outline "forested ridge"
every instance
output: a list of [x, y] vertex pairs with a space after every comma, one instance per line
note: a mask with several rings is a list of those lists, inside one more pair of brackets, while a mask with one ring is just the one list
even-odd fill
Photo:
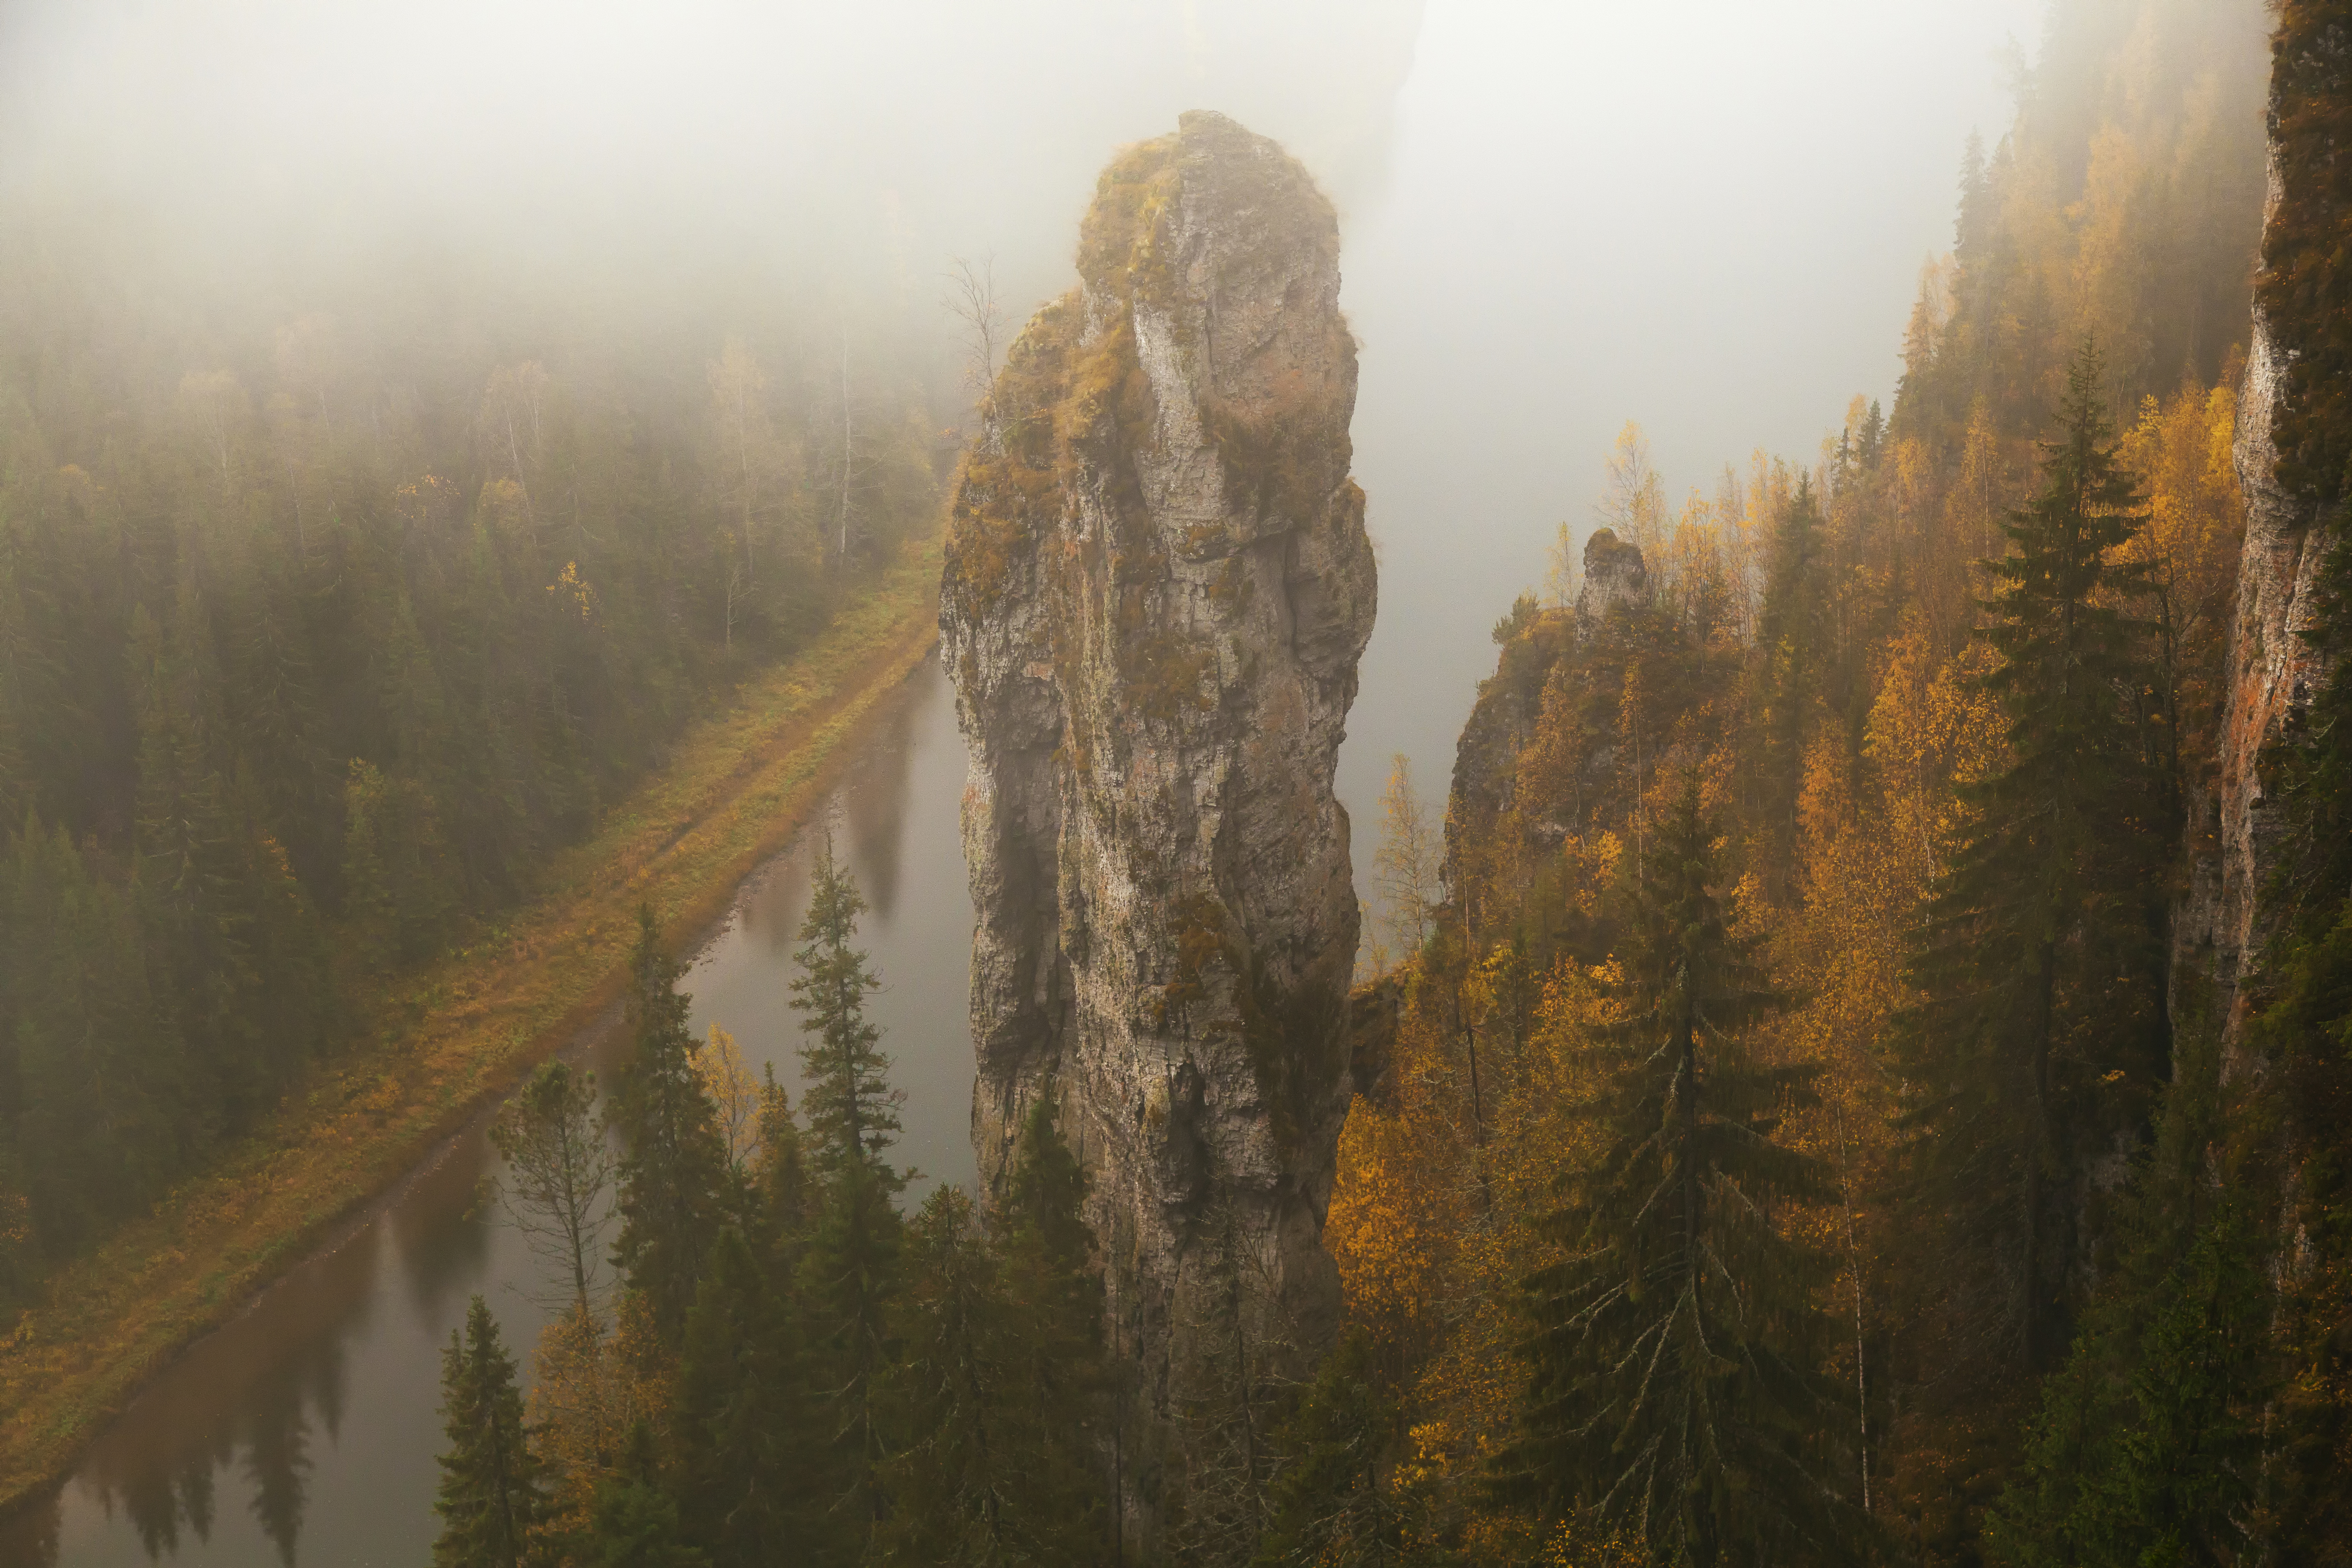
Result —
[[876, 348], [867, 324], [731, 278], [684, 306], [646, 304], [625, 277], [533, 276], [516, 265], [337, 258], [326, 243], [259, 266], [242, 249], [166, 265], [158, 236], [32, 193], [0, 220], [0, 1301], [26, 1302], [46, 1274], [265, 1117], [286, 1089], [369, 1026], [362, 1000], [451, 944], [492, 931], [560, 847], [584, 839], [603, 809], [663, 761], [668, 742], [748, 673], [792, 656], [933, 510], [940, 445], [917, 359]]
[[[1216, 1563], [2329, 1563], [2347, 1554], [2341, 1115], [2347, 898], [2340, 673], [2311, 693], [2263, 757], [2262, 788], [2283, 798], [2249, 986], [2183, 923], [2219, 874], [2224, 723], [2237, 701], [2245, 491], [2235, 461], [2256, 288], [2286, 373], [2272, 428], [2310, 539], [2324, 544], [2344, 464], [2326, 374], [2340, 330], [2343, 210], [2333, 159], [2352, 19], [2339, 5], [2059, 5], [2009, 134], [1963, 158], [1954, 249], [1925, 268], [1891, 410], [1858, 398], [1816, 458], [1755, 457], [1675, 508], [1629, 425], [1589, 539], [1564, 526], [1552, 582], [1506, 614], [1440, 817], [1400, 763], [1390, 784], [1352, 1026], [1356, 1089], [1325, 1236], [1346, 1279], [1349, 1324], [1311, 1384], [1270, 1380], [1235, 1270], [1221, 1352], [1175, 1404], [1181, 1440], [1155, 1490], [1167, 1560]], [[951, 1191], [897, 1220], [882, 1064], [853, 1004], [864, 979], [828, 868], [800, 953], [815, 1092], [805, 1126], [768, 1089], [748, 1175], [698, 1174], [699, 1281], [624, 1238], [621, 1304], [575, 1340], [634, 1378], [583, 1447], [560, 1334], [542, 1343], [533, 1405], [478, 1392], [484, 1356], [516, 1377], [487, 1321], [451, 1345], [443, 1561], [718, 1562], [1123, 1562], [1127, 1376], [1105, 1349], [1069, 1157], [1042, 1116], [1026, 1130], [1016, 1176], [983, 1218]], [[2341, 649], [2352, 567], [2336, 546], [2310, 641]], [[698, 1116], [744, 1124], [719, 1040]], [[473, 1479], [494, 1430], [531, 1457], [493, 1493]], [[537, 1522], [478, 1550], [495, 1494]], [[2280, 198], [2263, 230], [2267, 122]]]
[[[2338, 1562], [2345, 1533], [2340, 1077], [2344, 768], [2336, 722], [2345, 676], [2293, 698], [2250, 787], [2279, 804], [2256, 830], [2260, 900], [2251, 979], [2243, 989], [2187, 915], [2220, 877], [2224, 721], [2265, 657], [2244, 640], [2246, 494], [2233, 462], [2256, 289], [2284, 368], [2277, 478], [2327, 564], [2303, 637], [2339, 659], [2346, 631], [2342, 545], [2328, 531], [2343, 466], [2329, 373], [2343, 320], [2339, 173], [2349, 16], [2337, 5], [2058, 5], [2016, 121], [1990, 153], [1972, 145], [1960, 181], [1955, 249], [1928, 266], [1891, 410], [1858, 400], [1817, 460], [1759, 455], [1673, 509], [1630, 426], [1613, 457], [1599, 533], [1496, 629], [1501, 657], [1465, 733], [1441, 824], [1399, 768], [1376, 882], [1386, 951], [1358, 1005], [1359, 1089], [1327, 1235], [1347, 1278], [1388, 1559], [1361, 1530], [1347, 1560], [1947, 1563]], [[2266, 101], [2278, 205], [2263, 232]]]

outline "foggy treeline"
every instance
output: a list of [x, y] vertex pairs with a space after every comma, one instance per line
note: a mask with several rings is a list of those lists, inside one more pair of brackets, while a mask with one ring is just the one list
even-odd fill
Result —
[[253, 279], [192, 278], [142, 255], [135, 232], [46, 224], [0, 262], [0, 811], [7, 822], [6, 980], [0, 992], [0, 1183], [18, 1216], [0, 1275], [11, 1295], [275, 1103], [277, 1093], [352, 1030], [350, 985], [415, 963], [525, 894], [552, 849], [575, 840], [731, 680], [803, 645], [846, 591], [931, 521], [943, 449], [920, 362], [847, 313], [772, 299], [748, 282], [685, 309], [635, 304], [612, 278], [531, 287], [458, 261], [359, 274], [297, 291]]
[[[974, 387], [950, 310], [959, 265], [1000, 317], [1059, 273], [1042, 223], [976, 212], [955, 155], [956, 123], [1015, 37], [970, 21], [898, 34], [813, 16], [761, 21], [704, 6], [644, 20], [406, 8], [163, 9], [139, 18], [35, 5], [0, 17], [0, 846], [10, 868], [0, 925], [0, 1302], [26, 1303], [45, 1273], [268, 1112], [308, 1068], [353, 1035], [383, 986], [453, 941], [480, 934], [737, 680], [800, 649], [901, 542], [928, 534]], [[1375, 69], [1314, 100], [1333, 158], [1376, 164], [1387, 79], [1412, 30], [1394, 17], [1349, 36]], [[1056, 142], [1014, 102], [999, 108], [1000, 130], [1032, 149], [1009, 197], [1034, 210], [1079, 199], [1099, 148]], [[1107, 23], [1066, 30], [1072, 58], [1118, 58], [1133, 32]], [[1211, 24], [1288, 41], [1315, 19], [1235, 15]], [[1103, 79], [1084, 112], [1106, 122], [1134, 106]], [[1181, 100], [1182, 71], [1158, 69], [1153, 90]]]

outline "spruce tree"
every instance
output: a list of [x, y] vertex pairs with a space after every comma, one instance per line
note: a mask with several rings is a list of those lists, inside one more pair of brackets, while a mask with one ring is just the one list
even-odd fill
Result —
[[597, 1495], [586, 1562], [590, 1568], [705, 1568], [706, 1558], [683, 1540], [677, 1501], [661, 1484], [656, 1436], [648, 1422], [640, 1418], [631, 1428], [619, 1473], [604, 1481]]
[[804, 1016], [802, 1028], [810, 1037], [800, 1049], [807, 1085], [803, 1106], [820, 1173], [835, 1176], [853, 1163], [885, 1172], [881, 1156], [900, 1129], [897, 1110], [904, 1096], [888, 1084], [889, 1059], [879, 1048], [880, 1031], [865, 1016], [865, 998], [881, 986], [864, 952], [854, 945], [859, 919], [867, 907], [853, 879], [836, 864], [829, 829], [821, 837], [812, 878], [811, 903], [799, 931], [791, 1006]]
[[12, 515], [0, 505], [0, 830], [11, 828], [35, 809], [52, 815], [66, 805], [59, 763], [70, 755], [71, 736], [87, 728], [70, 710], [67, 673], [74, 651], [58, 612], [53, 531], [38, 519]]
[[259, 552], [239, 595], [230, 639], [232, 725], [240, 751], [257, 764], [273, 819], [284, 825], [296, 870], [313, 881], [323, 867], [323, 846], [330, 839], [336, 784], [325, 723], [320, 711], [312, 654], [301, 623], [306, 594], [302, 563], [271, 550]]
[[2263, 1459], [2263, 1401], [2273, 1303], [2265, 1274], [2266, 1248], [2241, 1205], [2231, 1205], [2211, 1218], [2153, 1290], [2093, 1316], [2070, 1361], [2044, 1384], [2042, 1410], [2024, 1445], [2024, 1474], [2008, 1489], [1988, 1526], [1988, 1556], [2020, 1568], [2116, 1568], [2237, 1562], [2252, 1542]]
[[1712, 819], [1702, 808], [1696, 773], [1656, 833], [1633, 901], [1618, 998], [1624, 1012], [1594, 1049], [1602, 1084], [1572, 1111], [1601, 1133], [1603, 1152], [1570, 1185], [1569, 1201], [1542, 1222], [1569, 1255], [1527, 1281], [1528, 1382], [1517, 1436], [1499, 1469], [1500, 1489], [1552, 1521], [1587, 1509], [1644, 1537], [1663, 1561], [1696, 1564], [1842, 1561], [1853, 1554], [1853, 1522], [1831, 1479], [1842, 1418], [1816, 1372], [1831, 1331], [1815, 1300], [1826, 1261], [1775, 1228], [1777, 1207], [1828, 1196], [1826, 1165], [1772, 1140], [1780, 1110], [1812, 1101], [1810, 1068], [1761, 1067], [1744, 1049], [1742, 1035], [1778, 1006], [1756, 963], [1757, 939], [1733, 936]]
[[341, 1015], [331, 968], [327, 934], [269, 822], [258, 781], [250, 766], [240, 757], [228, 793], [226, 913], [247, 952], [251, 983], [236, 1005], [247, 1020], [254, 1062], [266, 1091], [274, 1095], [325, 1052], [337, 1035]]
[[1228, 1194], [1221, 1188], [1198, 1225], [1190, 1267], [1197, 1282], [1191, 1309], [1175, 1325], [1177, 1372], [1170, 1380], [1170, 1399], [1177, 1418], [1175, 1473], [1166, 1487], [1171, 1539], [1178, 1559], [1207, 1568], [1239, 1568], [1254, 1556], [1269, 1520], [1268, 1487], [1278, 1457], [1273, 1442], [1283, 1391], [1274, 1377], [1276, 1323], [1265, 1285]]
[[2174, 836], [2168, 782], [2161, 777], [2147, 626], [2126, 608], [2145, 586], [2143, 569], [2115, 558], [2143, 521], [2130, 478], [2116, 462], [2097, 352], [2087, 342], [2072, 367], [2056, 438], [2042, 444], [2042, 490], [2004, 522], [2009, 552], [1988, 566], [1997, 583], [1980, 635], [1999, 658], [1985, 683], [2004, 711], [2007, 765], [1959, 791], [1969, 816], [1927, 908], [1911, 974], [1922, 999], [1897, 1021], [1896, 1054], [1913, 1094], [1906, 1151], [1913, 1235], [1926, 1249], [1918, 1266], [1955, 1283], [1952, 1351], [1970, 1370], [1956, 1382], [1981, 1386], [2049, 1367], [2067, 1343], [2071, 1292], [2095, 1238], [2078, 1232], [2088, 1168], [2146, 1119], [2167, 1059], [2163, 980], [2165, 863]]
[[1770, 543], [1758, 630], [1757, 765], [1758, 815], [1762, 830], [1764, 871], [1774, 900], [1786, 903], [1795, 872], [1797, 818], [1808, 743], [1827, 711], [1826, 676], [1832, 651], [1826, 552], [1820, 510], [1809, 478], [1801, 477], [1797, 490], [1777, 518]]
[[434, 1568], [519, 1568], [527, 1559], [529, 1538], [541, 1510], [538, 1467], [529, 1447], [514, 1364], [481, 1296], [473, 1296], [463, 1333], [454, 1330], [443, 1361], [443, 1415], [449, 1446], [439, 1458], [441, 1475], [435, 1508], [444, 1525], [434, 1547]]
[[677, 1446], [678, 1489], [683, 1536], [719, 1568], [751, 1568], [790, 1560], [802, 1547], [807, 1461], [803, 1437], [808, 1426], [788, 1291], [772, 1289], [740, 1230], [730, 1226], [718, 1237], [687, 1331], [672, 1417]]
[[796, 1268], [814, 1216], [814, 1199], [803, 1153], [802, 1130], [793, 1115], [787, 1092], [777, 1080], [772, 1065], [764, 1068], [757, 1120], [758, 1152], [751, 1174], [751, 1206], [754, 1234], [774, 1269], [787, 1276]]
[[896, 1446], [882, 1384], [896, 1358], [897, 1303], [903, 1288], [903, 1223], [893, 1202], [903, 1183], [896, 1173], [862, 1162], [843, 1167], [825, 1180], [821, 1210], [801, 1267], [801, 1293], [806, 1314], [811, 1370], [827, 1446], [822, 1461], [831, 1542], [827, 1560], [853, 1561], [867, 1550], [887, 1510], [884, 1467]]
[[2023, 1568], [2099, 1568], [2242, 1561], [2260, 1510], [2263, 1429], [2276, 1419], [2269, 1330], [2275, 1312], [2261, 1197], [2267, 1184], [2229, 1148], [2230, 1124], [2246, 1116], [2245, 1095], [2225, 1100], [2217, 1030], [2200, 1023], [2184, 1031], [2179, 1067], [2149, 1149], [2136, 1167], [2119, 1218], [2117, 1258], [2063, 1365], [2044, 1383], [2039, 1415], [2027, 1431], [2021, 1472], [2008, 1486], [1987, 1525], [1988, 1556]]
[[194, 1088], [192, 1068], [173, 1021], [152, 994], [145, 943], [131, 902], [90, 872], [68, 836], [28, 816], [16, 840], [10, 884], [0, 895], [14, 909], [0, 1008], [0, 1063], [5, 1066], [7, 1131], [16, 1142], [35, 1232], [48, 1251], [62, 1252], [89, 1239], [107, 1221], [131, 1212], [159, 1193], [185, 1157], [188, 1129], [176, 1113]]
[[1254, 1562], [1254, 1568], [1393, 1568], [1436, 1560], [1413, 1531], [1412, 1510], [1389, 1482], [1389, 1447], [1400, 1429], [1398, 1412], [1375, 1374], [1371, 1338], [1360, 1329], [1350, 1331], [1323, 1363], [1299, 1405], [1275, 1436], [1282, 1463], [1271, 1486], [1271, 1519]]
[[1024, 1467], [1037, 1463], [1036, 1437], [1006, 1396], [1013, 1375], [1013, 1311], [970, 1198], [957, 1188], [942, 1186], [933, 1193], [908, 1229], [905, 1356], [893, 1379], [910, 1441], [890, 1462], [891, 1485], [898, 1500], [885, 1538], [884, 1555], [893, 1560], [971, 1568], [1039, 1560], [1020, 1539], [1020, 1512]]
[[631, 1289], [646, 1297], [660, 1342], [673, 1349], [679, 1343], [700, 1282], [706, 1257], [719, 1225], [729, 1174], [712, 1107], [692, 1060], [697, 1043], [687, 1026], [690, 999], [675, 988], [682, 969], [661, 947], [649, 907], [641, 909], [626, 1013], [635, 1055], [621, 1075], [611, 1119], [625, 1142], [617, 1181], [622, 1227], [613, 1253]]
[[1055, 1131], [1050, 1103], [1041, 1099], [1029, 1117], [990, 1233], [984, 1236], [969, 1198], [952, 1188], [936, 1191], [909, 1228], [904, 1360], [895, 1379], [910, 1442], [892, 1464], [896, 1501], [889, 1543], [903, 1560], [946, 1563], [1094, 1563], [1110, 1552], [1107, 1493], [1092, 1446], [1103, 1425], [1102, 1299], [1090, 1262], [1094, 1240], [1079, 1212], [1085, 1191], [1083, 1173]]
[[1096, 1439], [1104, 1433], [1111, 1374], [1104, 1342], [1104, 1294], [1096, 1258], [1096, 1237], [1084, 1217], [1086, 1174], [1056, 1127], [1051, 1096], [1039, 1096], [1024, 1125], [1013, 1168], [992, 1217], [992, 1241], [1014, 1328], [1004, 1401], [1033, 1438], [1015, 1510], [1016, 1534], [1042, 1556], [1076, 1563], [1094, 1560], [1108, 1540], [1107, 1493], [1097, 1476]]
[[236, 1001], [250, 978], [248, 955], [225, 910], [228, 841], [223, 784], [205, 743], [206, 697], [199, 641], [203, 617], [194, 592], [184, 588], [169, 635], [141, 605], [134, 613], [129, 650], [140, 740], [137, 775], [134, 889], [161, 1001], [171, 1009], [190, 1057], [192, 1096], [185, 1120], [199, 1147], [223, 1129], [237, 1127], [261, 1097], [261, 1080], [247, 1049]]
[[801, 1269], [814, 1381], [823, 1397], [830, 1436], [828, 1518], [839, 1533], [832, 1552], [846, 1561], [866, 1551], [887, 1511], [882, 1468], [891, 1450], [879, 1384], [893, 1357], [895, 1303], [900, 1289], [902, 1224], [894, 1202], [906, 1179], [883, 1158], [899, 1126], [878, 1030], [865, 1017], [865, 998], [880, 985], [855, 942], [858, 916], [866, 907], [853, 881], [834, 859], [829, 832], [821, 843], [813, 879], [811, 905], [801, 928], [792, 1005], [803, 1014], [805, 1106], [820, 1190], [819, 1209]]

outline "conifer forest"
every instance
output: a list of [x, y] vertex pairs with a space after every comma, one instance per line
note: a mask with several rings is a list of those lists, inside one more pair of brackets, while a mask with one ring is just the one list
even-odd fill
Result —
[[[152, 138], [0, 109], [0, 1564], [425, 1563], [442, 1568], [2288, 1568], [2352, 1563], [2352, 0], [2015, 0], [2026, 43], [1949, 52], [1998, 112], [1882, 191], [1903, 137], [1848, 122], [1767, 192], [1674, 189], [1617, 209], [1559, 193], [1675, 134], [1654, 123], [1608, 147], [1481, 134], [1475, 177], [1414, 150], [1514, 37], [1565, 99], [1622, 65], [1598, 13], [1545, 25], [1436, 0], [1213, 4], [1094, 18], [792, 22], [689, 72], [680, 142], [659, 142], [662, 31], [743, 22], [634, 20], [613, 58], [487, 20], [473, 58], [383, 77], [488, 195], [399, 233], [353, 216], [413, 200], [378, 174], [315, 195], [297, 135], [222, 202], [192, 169], [244, 130], [156, 117]], [[1523, 379], [1511, 343], [1459, 327], [1533, 286], [1498, 263], [1556, 197], [1590, 244], [1655, 276], [1656, 297], [1545, 304], [1648, 324], [1659, 363], [1599, 349]], [[195, 0], [85, 34], [63, 7], [0, 24], [0, 98], [68, 103], [67, 39], [163, 74], [226, 11]], [[1884, 269], [1852, 214], [1926, 211], [1925, 265], [1699, 345], [1672, 318], [1802, 270]], [[78, 192], [59, 150], [179, 139], [170, 204]], [[1917, 29], [1823, 0], [1822, 16], [1677, 22], [1787, 33], [1754, 72]], [[502, 185], [477, 123], [594, 172], [565, 203]], [[1497, 478], [1463, 431], [1590, 405]], [[575, 68], [645, 90], [561, 124], [527, 85]], [[246, 63], [339, 133], [295, 43]], [[769, 68], [810, 129], [771, 143], [756, 85]], [[1727, 147], [1743, 134], [1698, 91], [1662, 104]], [[1944, 138], [1942, 89], [1924, 74], [1886, 89]], [[895, 80], [897, 122], [830, 110]]]

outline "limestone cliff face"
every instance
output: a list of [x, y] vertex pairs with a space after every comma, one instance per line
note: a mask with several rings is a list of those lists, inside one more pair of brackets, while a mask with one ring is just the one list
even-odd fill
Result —
[[[2324, 663], [2299, 634], [2312, 623], [2315, 576], [2330, 548], [2333, 519], [2279, 488], [2272, 423], [2285, 384], [2285, 363], [2257, 304], [2233, 457], [2245, 500], [2246, 529], [2228, 668], [2229, 686], [2213, 800], [2198, 803], [2191, 834], [2200, 850], [2176, 927], [2178, 950], [2211, 977], [2229, 1039], [2235, 1038], [2240, 987], [2257, 960], [2263, 937], [2263, 894], [2273, 868], [2277, 830], [2273, 804], [2264, 798], [2260, 755], [2325, 681]], [[2276, 206], [2280, 184], [2273, 158], [2269, 205]]]
[[1328, 1343], [1336, 1328], [1339, 1279], [1319, 1239], [1349, 1091], [1345, 1004], [1359, 935], [1345, 814], [1331, 792], [1335, 760], [1374, 612], [1375, 567], [1349, 464], [1357, 355], [1338, 306], [1337, 220], [1307, 174], [1276, 145], [1213, 113], [1186, 113], [1176, 134], [1127, 150], [1104, 174], [1080, 234], [1080, 286], [1028, 323], [992, 392], [954, 498], [940, 614], [945, 651], [971, 758], [962, 826], [977, 921], [971, 995], [978, 1071], [972, 1126], [984, 1183], [1000, 1181], [1031, 1105], [1048, 1098], [1090, 1178], [1089, 1216], [1105, 1248], [1113, 1334], [1164, 1426], [1195, 1342], [1229, 1309], [1215, 1281], [1240, 1279], [1252, 1353], [1295, 1372]]

